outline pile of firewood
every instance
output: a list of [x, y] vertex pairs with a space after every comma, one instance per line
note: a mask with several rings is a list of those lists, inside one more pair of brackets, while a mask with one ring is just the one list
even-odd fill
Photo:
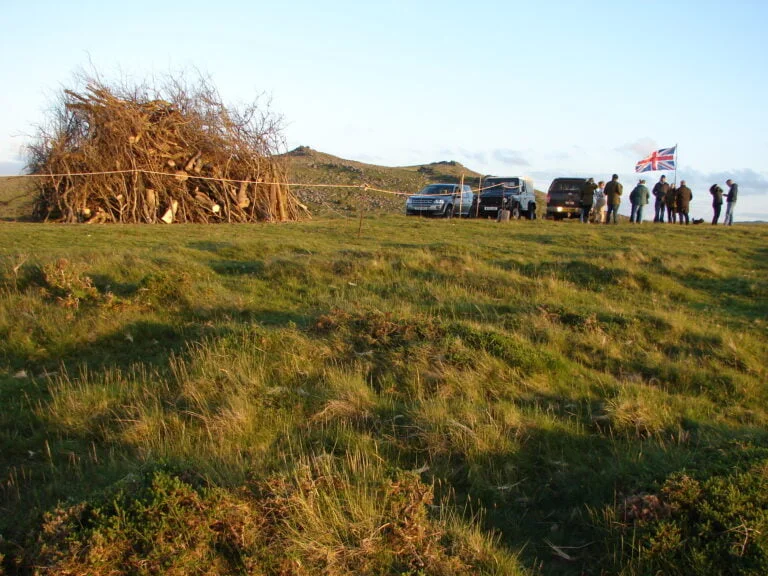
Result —
[[146, 89], [114, 89], [90, 78], [82, 91], [65, 90], [54, 120], [30, 148], [29, 173], [40, 175], [35, 213], [39, 219], [69, 222], [164, 223], [181, 222], [243, 222], [296, 220], [305, 213], [305, 209], [289, 191], [284, 164], [276, 157], [279, 140], [278, 121], [253, 105], [242, 111], [227, 109], [206, 82], [191, 90], [176, 82], [163, 92]]

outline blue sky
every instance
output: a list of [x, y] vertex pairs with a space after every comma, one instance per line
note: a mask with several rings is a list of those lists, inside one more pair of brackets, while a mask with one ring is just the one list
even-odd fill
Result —
[[[407, 165], [454, 159], [481, 173], [533, 176], [537, 187], [544, 190], [554, 176], [583, 175], [605, 180], [616, 171], [627, 188], [635, 184], [634, 163], [654, 149], [678, 144], [679, 176], [693, 186], [693, 216], [707, 217], [711, 212], [708, 186], [731, 177], [741, 185], [737, 218], [768, 220], [768, 37], [762, 29], [768, 22], [768, 3], [763, 0], [571, 1], [390, 1], [266, 2], [256, 1], [182, 2], [4, 1], [2, 7], [0, 94], [0, 174], [19, 171], [20, 152], [61, 87], [72, 86], [75, 71], [93, 67], [105, 78], [143, 79], [179, 72], [208, 74], [227, 103], [251, 102], [259, 93], [271, 99], [271, 109], [284, 117], [287, 148], [304, 145], [346, 158], [386, 165]], [[646, 175], [652, 183], [661, 173]]]

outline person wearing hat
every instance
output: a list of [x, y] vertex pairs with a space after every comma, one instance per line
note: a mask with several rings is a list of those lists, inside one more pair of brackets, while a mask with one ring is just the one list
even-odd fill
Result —
[[631, 205], [630, 223], [641, 223], [642, 219], [644, 206], [648, 204], [650, 194], [648, 189], [645, 185], [645, 179], [639, 179], [638, 183], [631, 192], [629, 197]]
[[687, 187], [685, 180], [681, 180], [680, 185], [677, 190], [676, 199], [677, 210], [678, 212], [680, 224], [683, 224], [683, 219], [685, 219], [685, 225], [689, 224], [689, 206], [693, 196], [691, 189]]
[[713, 216], [712, 225], [717, 225], [721, 211], [723, 200], [723, 190], [717, 184], [713, 184], [709, 190], [713, 198]]
[[607, 204], [606, 224], [610, 223], [611, 215], [613, 215], [613, 223], [618, 224], [618, 219], [617, 215], [623, 191], [623, 186], [618, 180], [618, 175], [613, 173], [611, 181], [606, 184], [605, 188], [605, 192]]
[[597, 188], [597, 186], [591, 176], [583, 185], [581, 193], [581, 206], [580, 223], [588, 223], [590, 211], [591, 211], [594, 199], [594, 193]]
[[654, 222], [664, 223], [665, 199], [670, 186], [666, 181], [665, 175], [662, 175], [657, 183], [653, 187], [652, 193], [655, 198], [655, 209]]

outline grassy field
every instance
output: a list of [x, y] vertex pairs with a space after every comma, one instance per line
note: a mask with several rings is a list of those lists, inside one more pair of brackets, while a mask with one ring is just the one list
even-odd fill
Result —
[[768, 356], [768, 226], [583, 226], [573, 223], [410, 219], [394, 216], [355, 218], [318, 218], [306, 223], [230, 226], [73, 226], [1, 223], [0, 233], [0, 574], [389, 574], [406, 575], [501, 574], [765, 574], [768, 570], [768, 392], [765, 360]]

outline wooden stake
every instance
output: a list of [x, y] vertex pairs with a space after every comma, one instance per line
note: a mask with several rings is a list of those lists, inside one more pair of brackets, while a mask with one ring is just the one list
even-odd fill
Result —
[[475, 217], [477, 218], [479, 215], [479, 211], [480, 195], [482, 191], [482, 187], [483, 177], [484, 176], [480, 175], [479, 179], [477, 196], [476, 211]]
[[[363, 198], [361, 195], [360, 202], [360, 215], [359, 220], [358, 239], [360, 239], [361, 238], [361, 234], [363, 221], [363, 213], [364, 209], [363, 204]], [[365, 190], [363, 191], [367, 191], [367, 187], [363, 189]]]

